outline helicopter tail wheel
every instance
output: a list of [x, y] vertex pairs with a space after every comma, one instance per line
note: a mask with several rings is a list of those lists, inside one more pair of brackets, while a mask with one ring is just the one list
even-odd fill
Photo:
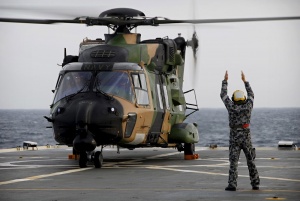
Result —
[[88, 159], [87, 154], [86, 152], [81, 152], [80, 155], [79, 162], [79, 166], [80, 168], [84, 168], [87, 167], [87, 163]]
[[193, 143], [185, 143], [184, 146], [184, 156], [185, 160], [192, 160], [197, 159], [199, 158], [199, 154], [196, 154], [195, 151], [195, 144]]
[[101, 168], [103, 164], [103, 156], [101, 151], [97, 151], [94, 156], [94, 164], [95, 168]]

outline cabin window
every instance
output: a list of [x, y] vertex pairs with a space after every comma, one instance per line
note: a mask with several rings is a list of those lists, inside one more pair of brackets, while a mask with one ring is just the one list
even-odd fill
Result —
[[99, 72], [97, 75], [95, 83], [95, 91], [101, 91], [111, 95], [114, 95], [127, 100], [131, 102], [134, 102], [134, 96], [132, 88], [130, 79], [127, 73], [126, 72], [118, 71], [110, 71], [108, 72]]
[[168, 94], [166, 86], [163, 86], [165, 100], [166, 102], [166, 106], [168, 110], [170, 109], [169, 102]]
[[55, 96], [54, 103], [55, 103], [65, 97], [75, 94], [88, 91], [88, 87], [92, 76], [92, 73], [90, 72], [86, 72], [80, 71], [82, 72], [68, 72], [61, 78], [63, 79], [59, 79], [58, 88]]
[[142, 105], [148, 105], [149, 103], [148, 91], [147, 90], [146, 79], [145, 74], [141, 73], [142, 74], [132, 74], [132, 77], [135, 91], [137, 102], [137, 104]]
[[160, 85], [159, 84], [155, 85], [157, 86], [157, 91], [159, 102], [160, 109], [163, 109], [163, 105], [161, 93]]
[[146, 80], [146, 79], [144, 74], [140, 74], [141, 86], [142, 89], [147, 91]]

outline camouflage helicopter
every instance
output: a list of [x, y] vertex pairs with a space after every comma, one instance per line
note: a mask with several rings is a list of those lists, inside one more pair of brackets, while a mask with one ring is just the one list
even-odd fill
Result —
[[[142, 147], [176, 147], [179, 151], [183, 151], [186, 159], [198, 158], [195, 152], [195, 145], [199, 140], [197, 124], [184, 122], [187, 117], [198, 110], [197, 99], [195, 104], [190, 104], [186, 102], [184, 94], [194, 90], [183, 92], [183, 79], [185, 67], [184, 63], [185, 59], [186, 48], [191, 47], [195, 56], [198, 46], [198, 40], [195, 32], [189, 42], [179, 35], [176, 39], [162, 38], [149, 39], [141, 41], [141, 35], [137, 33], [131, 33], [131, 29], [141, 26], [157, 26], [161, 24], [190, 23], [194, 24], [205, 23], [235, 22], [300, 19], [300, 17], [256, 18], [233, 19], [195, 20], [172, 20], [164, 18], [146, 17], [144, 13], [138, 10], [127, 8], [117, 8], [103, 12], [97, 17], [81, 17], [70, 20], [49, 20], [0, 18], [0, 22], [34, 23], [38, 24], [71, 23], [85, 24], [89, 26], [106, 26], [115, 32], [111, 34], [105, 34], [105, 40], [99, 39], [94, 40], [86, 39], [80, 44], [78, 55], [65, 55], [54, 91], [54, 99], [50, 107], [50, 115], [45, 117], [52, 125], [55, 140], [59, 143], [73, 147], [73, 154], [80, 154], [79, 167], [86, 167], [89, 160], [93, 161], [96, 168], [101, 168], [103, 164], [103, 148], [108, 145], [116, 145], [120, 147], [131, 149]], [[101, 151], [95, 151], [97, 146], [101, 146]], [[193, 110], [188, 115], [187, 110]]]

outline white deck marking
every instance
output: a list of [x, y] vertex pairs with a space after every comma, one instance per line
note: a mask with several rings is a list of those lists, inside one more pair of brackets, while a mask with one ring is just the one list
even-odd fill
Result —
[[[173, 152], [171, 153], [161, 154], [147, 157], [139, 159], [134, 159], [126, 161], [116, 162], [109, 162], [104, 164], [103, 168], [125, 168], [129, 167], [142, 168], [146, 168], [156, 170], [163, 170], [180, 172], [200, 174], [217, 175], [224, 176], [228, 177], [228, 173], [217, 173], [213, 172], [192, 170], [182, 169], [177, 168], [206, 167], [217, 167], [221, 168], [228, 167], [229, 163], [228, 158], [215, 158], [197, 159], [197, 161], [205, 161], [220, 162], [216, 164], [198, 165], [166, 165], [162, 166], [150, 165], [143, 165], [142, 161], [150, 159], [156, 159], [178, 154], [181, 152]], [[0, 186], [3, 185], [21, 182], [27, 181], [31, 181], [44, 178], [62, 175], [68, 174], [94, 169], [94, 167], [90, 167], [86, 168], [82, 168], [74, 169], [58, 172], [48, 174], [44, 174], [30, 177], [0, 182]], [[23, 160], [21, 161], [15, 161], [0, 163], [0, 167], [2, 166], [4, 167], [0, 169], [8, 169], [7, 167], [11, 167], [9, 169], [32, 168], [38, 168], [58, 166], [62, 167], [71, 168], [74, 166], [70, 165], [34, 165], [16, 164], [18, 163], [40, 161], [45, 161], [43, 160]], [[268, 177], [260, 176], [260, 178], [274, 180], [287, 181], [300, 182], [300, 179], [292, 179], [282, 178]], [[285, 168], [287, 167], [281, 166], [265, 166], [271, 168]], [[65, 160], [63, 159], [51, 159], [47, 158], [46, 161], [53, 160]], [[239, 175], [239, 177], [250, 177], [247, 175]], [[196, 151], [203, 150], [202, 148], [196, 148]], [[259, 158], [265, 160], [270, 158]], [[248, 167], [246, 166], [238, 166], [241, 167]], [[294, 167], [288, 167], [291, 168], [296, 168]]]
[[[151, 169], [166, 170], [180, 172], [190, 173], [205, 174], [216, 175], [227, 176], [228, 178], [228, 173], [224, 174], [225, 173], [218, 173], [202, 171], [192, 170], [187, 170], [171, 168], [159, 166], [148, 166], [150, 167], [145, 167]], [[300, 180], [296, 179], [279, 178], [272, 177], [268, 177], [260, 176], [260, 178], [274, 180], [289, 181], [300, 182]], [[250, 177], [247, 175], [237, 175], [240, 177]]]
[[25, 178], [21, 179], [17, 179], [1, 182], [0, 181], [0, 185], [10, 184], [15, 183], [26, 181], [31, 181], [39, 179], [44, 178], [55, 176], [67, 174], [78, 172], [89, 170], [95, 168], [93, 167], [87, 167], [89, 168], [85, 168], [70, 170], [59, 172], [52, 173], [48, 174], [39, 175]]

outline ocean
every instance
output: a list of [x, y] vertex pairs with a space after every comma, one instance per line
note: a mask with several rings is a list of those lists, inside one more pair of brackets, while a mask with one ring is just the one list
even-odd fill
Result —
[[[52, 129], [45, 127], [51, 126], [43, 116], [48, 116], [50, 110], [0, 110], [0, 148], [11, 148], [23, 145], [23, 141], [33, 141], [38, 143], [38, 145], [55, 145], [56, 143], [53, 137]], [[293, 141], [300, 148], [300, 108], [254, 108], [252, 113], [251, 124], [252, 142], [255, 147], [277, 147], [279, 141], [283, 140], [288, 141]], [[196, 146], [206, 147], [212, 144], [215, 144], [220, 147], [228, 146], [229, 133], [227, 112], [225, 108], [221, 109], [201, 109], [187, 118], [186, 122], [194, 122], [198, 124], [200, 139]]]

